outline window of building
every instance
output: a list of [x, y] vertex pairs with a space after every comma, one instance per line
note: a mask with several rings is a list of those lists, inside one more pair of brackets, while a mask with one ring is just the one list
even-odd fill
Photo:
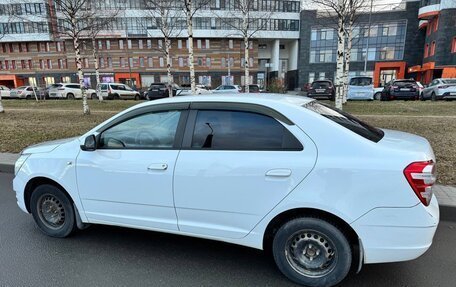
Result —
[[132, 68], [134, 67], [134, 59], [130, 57], [129, 60], [129, 67]]
[[159, 58], [159, 63], [160, 67], [164, 67], [164, 58], [162, 57]]
[[302, 146], [298, 140], [281, 124], [273, 118], [263, 115], [254, 113], [237, 111], [222, 111], [204, 110], [198, 112], [192, 142], [192, 148], [197, 149], [230, 150], [302, 150]]
[[197, 48], [200, 49], [202, 48], [202, 43], [201, 39], [198, 39], [197, 42]]
[[139, 49], [143, 49], [143, 40], [139, 39], [141, 40], [138, 40], [138, 45]]
[[84, 60], [84, 66], [85, 68], [89, 68], [89, 59], [87, 58], [82, 59]]
[[46, 48], [46, 52], [49, 52], [50, 50], [50, 43], [48, 42], [47, 41], [45, 45]]
[[309, 75], [308, 79], [308, 83], [313, 83], [315, 80], [315, 74], [314, 72], [310, 72]]
[[47, 86], [51, 85], [55, 83], [55, 81], [54, 77], [43, 77], [43, 81], [44, 81], [46, 86]]
[[180, 38], [178, 41], [178, 49], [182, 49], [182, 41]]
[[52, 61], [53, 60], [49, 59], [47, 61], [47, 68], [49, 69], [53, 69], [52, 65]]
[[152, 42], [149, 38], [147, 41], [147, 49], [152, 49]]
[[17, 70], [16, 61], [17, 60], [12, 60], [11, 63], [11, 69], [15, 70], [16, 68]]
[[197, 59], [197, 65], [199, 66], [203, 66], [203, 58], [199, 57]]
[[207, 39], [205, 41], [205, 47], [206, 49], [210, 49], [210, 41], [211, 40]]
[[140, 62], [140, 67], [145, 67], [145, 59], [142, 57], [139, 58]]
[[439, 17], [437, 16], [433, 21], [433, 30], [435, 33], [438, 29], [439, 23]]
[[110, 40], [106, 40], [106, 49], [109, 50], [111, 49], [111, 45]]
[[99, 64], [100, 68], [105, 68], [105, 60], [102, 56], [100, 59], [99, 57]]
[[178, 63], [179, 67], [184, 67], [184, 61], [183, 57], [179, 57], [178, 59]]
[[206, 65], [207, 67], [211, 67], [211, 59], [212, 58], [208, 57], [206, 59]]
[[434, 40], [431, 44], [430, 53], [430, 54], [428, 55], [433, 56], [435, 55], [436, 43]]
[[59, 69], [63, 69], [63, 59], [58, 59], [58, 67]]
[[320, 72], [319, 75], [319, 80], [324, 80], [326, 77], [326, 73], [324, 72]]
[[65, 76], [61, 77], [62, 84], [63, 83], [70, 83], [71, 82], [71, 78], [68, 76]]
[[234, 45], [234, 43], [232, 39], [230, 39], [229, 42], [229, 49], [233, 49]]
[[32, 60], [28, 60], [28, 65], [29, 69], [33, 69], [33, 64]]
[[148, 65], [149, 67], [153, 67], [153, 58], [152, 57], [148, 57]]
[[429, 44], [426, 44], [425, 47], [424, 54], [424, 58], [427, 58], [429, 55]]
[[107, 60], [108, 68], [112, 68], [113, 66], [112, 58], [111, 57], [107, 57]]
[[122, 67], [126, 67], [126, 62], [124, 57], [120, 57], [120, 66]]
[[124, 41], [123, 40], [119, 40], [119, 49], [124, 49]]
[[163, 41], [162, 40], [158, 40], [158, 48], [161, 49], [163, 48]]
[[222, 67], [226, 67], [226, 58], [222, 57], [221, 60], [221, 65]]
[[129, 39], [127, 42], [127, 45], [128, 49], [132, 49], [132, 40]]
[[456, 53], [456, 37], [454, 37], [452, 41], [452, 46], [451, 51], [452, 53]]
[[103, 49], [103, 44], [102, 40], [98, 40], [98, 48], [99, 50]]
[[26, 69], [26, 61], [25, 60], [21, 60], [21, 69]]

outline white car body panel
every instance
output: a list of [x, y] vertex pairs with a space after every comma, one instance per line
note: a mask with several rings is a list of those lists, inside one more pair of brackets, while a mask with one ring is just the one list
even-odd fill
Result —
[[0, 86], [0, 96], [3, 98], [10, 98], [10, 89], [5, 86]]
[[359, 86], [349, 85], [348, 88], [347, 99], [350, 100], [373, 100], [374, 98], [374, 92], [373, 85], [365, 86]]
[[[375, 263], [408, 260], [418, 257], [429, 248], [439, 221], [438, 202], [434, 196], [429, 207], [422, 205], [403, 174], [404, 167], [413, 162], [435, 160], [433, 151], [426, 139], [410, 134], [385, 130], [385, 137], [377, 143], [367, 140], [336, 123], [300, 106], [312, 101], [303, 97], [278, 96], [263, 94], [240, 97], [235, 95], [180, 97], [139, 104], [117, 115], [96, 127], [78, 139], [34, 147], [23, 151], [31, 154], [15, 177], [14, 186], [19, 206], [25, 211], [24, 192], [27, 182], [38, 176], [50, 178], [61, 185], [73, 199], [83, 222], [99, 223], [207, 238], [262, 249], [264, 235], [270, 221], [281, 213], [295, 209], [313, 209], [336, 216], [351, 226], [361, 240], [364, 250], [364, 263]], [[168, 150], [163, 152], [113, 151], [83, 152], [79, 147], [86, 136], [94, 134], [106, 123], [137, 108], [165, 103], [199, 101], [243, 102], [268, 106], [287, 116], [296, 125], [287, 127], [304, 145], [303, 152], [261, 152]], [[169, 167], [164, 173], [148, 174], [147, 165], [166, 162]], [[281, 176], [291, 170], [290, 177], [269, 178], [264, 175], [273, 168]], [[113, 192], [113, 197], [105, 201], [108, 192]], [[157, 185], [161, 192], [155, 194]]]

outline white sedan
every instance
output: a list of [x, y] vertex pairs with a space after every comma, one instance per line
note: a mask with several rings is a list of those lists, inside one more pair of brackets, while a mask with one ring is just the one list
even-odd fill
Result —
[[397, 131], [377, 129], [351, 116], [309, 98], [262, 94], [240, 97], [232, 95], [167, 98], [134, 106], [104, 122], [80, 137], [41, 144], [25, 149], [16, 164], [14, 184], [18, 205], [24, 212], [31, 213], [42, 233], [55, 237], [66, 237], [89, 224], [104, 224], [164, 232], [210, 239], [271, 251], [279, 270], [292, 281], [308, 286], [333, 286], [342, 281], [352, 268], [359, 271], [363, 264], [412, 260], [426, 252], [431, 245], [439, 220], [438, 202], [433, 194], [435, 156], [429, 142], [422, 137]]

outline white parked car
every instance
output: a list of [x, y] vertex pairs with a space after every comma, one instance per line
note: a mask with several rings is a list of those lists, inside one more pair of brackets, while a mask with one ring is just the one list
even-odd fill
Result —
[[[309, 98], [263, 94], [239, 96], [232, 95], [167, 98], [134, 106], [104, 122], [80, 137], [45, 143], [25, 149], [16, 163], [14, 184], [18, 205], [24, 212], [31, 213], [41, 231], [52, 237], [65, 237], [89, 224], [104, 224], [164, 232], [211, 239], [271, 251], [279, 269], [292, 281], [308, 286], [332, 286], [342, 281], [352, 267], [359, 271], [363, 264], [412, 260], [426, 252], [431, 245], [439, 220], [439, 207], [432, 190], [435, 179], [435, 157], [429, 142], [422, 137], [397, 131], [377, 129], [355, 118]], [[334, 148], [335, 143], [344, 149]]]
[[0, 86], [0, 96], [3, 98], [10, 98], [10, 89], [8, 87], [1, 85]]
[[40, 96], [40, 90], [38, 87], [26, 86], [21, 86], [10, 90], [10, 96], [11, 98], [28, 99], [35, 99], [35, 96], [39, 98]]
[[381, 100], [381, 96], [384, 89], [384, 87], [376, 87], [378, 88], [373, 88], [374, 95], [374, 99], [377, 100]]
[[[48, 91], [49, 98], [53, 98], [74, 99], [82, 99], [82, 94], [81, 85], [77, 83], [59, 83], [49, 86]], [[86, 88], [86, 92], [87, 98], [97, 98], [97, 95], [95, 90], [94, 89]]]
[[456, 79], [435, 79], [426, 87], [423, 90], [420, 97], [421, 100], [434, 100], [432, 101], [439, 100], [456, 100]]
[[101, 93], [101, 94], [103, 98], [111, 100], [116, 99], [125, 99], [123, 100], [130, 99], [138, 100], [142, 98], [141, 97], [140, 92], [137, 91], [132, 89], [132, 88], [125, 84], [119, 83], [102, 83], [97, 86], [97, 93]]
[[236, 93], [240, 93], [242, 92], [242, 88], [240, 86], [236, 85], [222, 85], [216, 88], [217, 89], [212, 90], [212, 93], [216, 94], [221, 93], [227, 93], [231, 94]]
[[371, 77], [367, 77], [364, 76], [360, 77], [354, 77], [350, 79], [348, 87], [347, 99], [350, 100], [373, 100], [374, 98], [374, 92], [373, 81]]

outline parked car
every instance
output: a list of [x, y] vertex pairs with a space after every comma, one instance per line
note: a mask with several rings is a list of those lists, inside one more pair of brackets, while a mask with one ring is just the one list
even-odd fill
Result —
[[[282, 273], [293, 281], [308, 286], [333, 286], [342, 281], [351, 270], [358, 272], [363, 264], [413, 260], [426, 252], [431, 245], [439, 220], [439, 205], [433, 193], [436, 160], [429, 142], [422, 137], [402, 132], [375, 128], [350, 115], [306, 97], [294, 97], [283, 95], [228, 95], [217, 96], [177, 97], [158, 100], [129, 108], [89, 131], [81, 137], [45, 143], [26, 148], [16, 163], [13, 185], [19, 207], [26, 213], [31, 213], [41, 231], [52, 237], [66, 237], [78, 229], [83, 229], [89, 224], [107, 224], [212, 239], [269, 251]], [[334, 149], [334, 142], [345, 148]]]
[[381, 100], [381, 97], [384, 87], [379, 87], [375, 88], [375, 87], [373, 88], [374, 98], [376, 100]]
[[419, 88], [419, 92], [421, 98], [422, 95], [424, 90], [424, 85], [420, 82], [418, 81], [416, 82]]
[[0, 86], [0, 96], [3, 98], [10, 98], [10, 89], [8, 87], [1, 85]]
[[[176, 95], [179, 96], [185, 96], [192, 95], [191, 86], [190, 84], [185, 84], [178, 86], [180, 85], [175, 84], [174, 86], [176, 89]], [[203, 85], [198, 84], [197, 86], [196, 84], [196, 93], [197, 95], [210, 94], [213, 92], [205, 86]]]
[[[147, 100], [154, 100], [169, 97], [169, 93], [168, 84], [164, 83], [155, 83], [151, 84], [147, 92], [146, 97]], [[177, 92], [177, 90], [175, 86], [173, 86], [173, 96], [176, 96]]]
[[374, 92], [373, 81], [371, 77], [367, 77], [363, 76], [365, 77], [354, 77], [349, 81], [347, 97], [348, 100], [373, 100], [374, 98]]
[[34, 99], [36, 94], [36, 98], [40, 96], [40, 88], [36, 87], [28, 86], [21, 86], [10, 90], [10, 97], [12, 98], [25, 99]]
[[333, 84], [332, 81], [328, 80], [317, 80], [319, 81], [314, 81], [311, 85], [310, 89], [308, 90], [307, 97], [318, 99], [328, 99], [333, 101], [335, 98], [335, 89]]
[[418, 86], [415, 80], [407, 79], [401, 80], [393, 80], [386, 84], [382, 92], [381, 100], [385, 101], [392, 100], [418, 100], [420, 91]]
[[427, 100], [429, 99], [434, 101], [437, 100], [451, 100], [456, 99], [456, 79], [434, 79], [430, 84], [430, 85], [423, 89], [421, 97], [422, 100]]
[[[64, 99], [82, 99], [82, 94], [81, 85], [78, 83], [57, 83], [49, 86], [47, 92], [49, 98]], [[97, 99], [97, 93], [95, 89], [86, 88], [86, 92], [87, 98]]]
[[[252, 93], [259, 93], [264, 92], [260, 89], [259, 85], [255, 84], [250, 84], [249, 87], [249, 92]], [[245, 92], [245, 88], [247, 87], [243, 86], [242, 87], [242, 92]]]
[[233, 94], [234, 93], [238, 93], [242, 92], [242, 88], [240, 86], [236, 85], [222, 85], [216, 88], [216, 89], [212, 91], [214, 94], [225, 93], [229, 93]]
[[130, 87], [127, 85], [120, 83], [102, 83], [97, 86], [97, 91], [96, 89], [97, 94], [101, 93], [102, 97], [110, 100], [117, 99], [121, 99], [125, 100], [130, 99], [138, 100], [142, 97], [141, 96], [140, 92], [134, 90]]

